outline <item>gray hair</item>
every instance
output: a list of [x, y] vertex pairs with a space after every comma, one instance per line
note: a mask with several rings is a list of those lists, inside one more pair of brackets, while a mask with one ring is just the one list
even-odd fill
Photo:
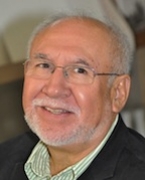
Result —
[[113, 52], [111, 51], [113, 53], [112, 56], [112, 64], [113, 70], [119, 74], [129, 74], [131, 70], [131, 69], [135, 54], [134, 50], [132, 49], [127, 37], [126, 34], [123, 33], [119, 27], [111, 22], [107, 22], [106, 24], [110, 30], [111, 40], [110, 44], [113, 50]]
[[[122, 74], [129, 74], [131, 69], [131, 67], [134, 57], [134, 53], [131, 47], [127, 37], [126, 36], [120, 29], [119, 27], [112, 22], [110, 21], [103, 22], [99, 21], [104, 24], [108, 30], [108, 31], [110, 34], [110, 46], [111, 52], [110, 50], [110, 55], [112, 62], [111, 66], [112, 68], [112, 72], [114, 71], [115, 73]], [[59, 15], [44, 21], [39, 25], [34, 30], [31, 36], [28, 45], [28, 49], [27, 54], [29, 58], [29, 56], [31, 45], [34, 39], [39, 33], [47, 28], [52, 26], [64, 20], [73, 18], [81, 20], [89, 19], [96, 20], [98, 20], [89, 16], [83, 15]]]

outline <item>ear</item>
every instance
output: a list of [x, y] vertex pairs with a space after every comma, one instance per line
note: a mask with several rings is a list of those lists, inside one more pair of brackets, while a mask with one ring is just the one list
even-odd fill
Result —
[[131, 84], [131, 80], [129, 75], [123, 75], [118, 77], [114, 80], [113, 85], [111, 89], [111, 93], [112, 105], [112, 111], [115, 113], [119, 113], [125, 105], [126, 102], [128, 98]]

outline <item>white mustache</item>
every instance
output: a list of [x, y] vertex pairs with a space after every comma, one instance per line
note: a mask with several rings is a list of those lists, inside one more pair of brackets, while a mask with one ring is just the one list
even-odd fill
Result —
[[62, 109], [69, 112], [74, 113], [78, 115], [80, 114], [80, 110], [79, 108], [69, 104], [61, 101], [61, 100], [52, 99], [48, 98], [44, 98], [46, 99], [34, 99], [32, 103], [34, 107], [35, 106], [41, 106], [48, 107], [56, 109]]

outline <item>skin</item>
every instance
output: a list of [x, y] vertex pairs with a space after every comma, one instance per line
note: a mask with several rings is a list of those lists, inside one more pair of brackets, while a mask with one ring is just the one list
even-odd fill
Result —
[[[80, 85], [67, 82], [63, 76], [62, 69], [58, 68], [52, 75], [50, 79], [40, 80], [25, 74], [23, 97], [23, 105], [25, 113], [27, 117], [27, 122], [40, 139], [46, 143], [51, 155], [51, 160], [50, 162], [52, 175], [56, 174], [65, 168], [79, 161], [97, 147], [106, 135], [116, 116], [124, 106], [128, 97], [130, 86], [130, 77], [127, 75], [116, 77], [111, 86], [108, 86], [108, 76], [96, 76], [92, 84], [88, 85]], [[112, 72], [110, 52], [111, 52], [111, 47], [109, 44], [110, 40], [110, 36], [108, 32], [108, 28], [101, 22], [90, 19], [86, 19], [82, 20], [74, 18], [70, 18], [59, 22], [52, 26], [46, 28], [35, 37], [32, 43], [30, 51], [30, 59], [40, 53], [48, 57], [56, 66], [65, 66], [76, 62], [81, 59], [92, 67], [98, 72]], [[68, 105], [78, 111], [76, 112], [67, 112], [67, 111], [56, 114], [45, 109], [51, 108], [51, 110], [57, 109], [61, 110], [64, 104], [63, 110], [67, 110]], [[44, 105], [34, 106], [32, 102], [36, 99], [45, 99]], [[49, 104], [48, 101], [53, 102], [53, 104]]]

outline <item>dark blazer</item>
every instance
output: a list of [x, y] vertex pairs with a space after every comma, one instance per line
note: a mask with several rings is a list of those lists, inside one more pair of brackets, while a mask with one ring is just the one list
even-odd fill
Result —
[[[145, 139], [140, 135], [134, 131], [126, 127], [122, 120], [119, 116], [119, 120], [117, 125], [106, 145], [84, 173], [77, 180], [145, 180]], [[24, 165], [28, 158], [33, 148], [38, 141], [38, 139], [32, 132], [28, 132], [28, 133], [0, 145], [0, 180], [28, 180], [25, 174], [24, 169]]]

